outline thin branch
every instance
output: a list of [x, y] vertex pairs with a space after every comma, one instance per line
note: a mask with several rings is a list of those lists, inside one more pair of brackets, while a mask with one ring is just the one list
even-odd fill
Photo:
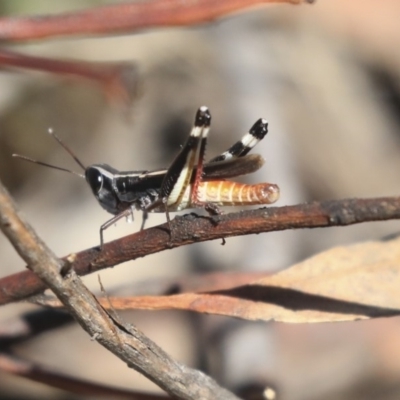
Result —
[[[386, 197], [367, 199], [347, 199], [334, 201], [316, 202], [292, 206], [264, 208], [219, 216], [211, 218], [190, 214], [176, 218], [170, 223], [174, 233], [172, 243], [167, 224], [160, 225], [125, 237], [109, 243], [105, 244], [101, 252], [96, 248], [89, 249], [73, 255], [72, 267], [78, 275], [84, 275], [128, 261], [169, 249], [193, 243], [244, 235], [281, 230], [338, 226], [345, 226], [364, 222], [400, 219], [400, 197]], [[31, 271], [25, 271], [0, 279], [0, 304], [17, 301], [42, 292], [46, 287]]]
[[162, 395], [148, 394], [115, 388], [97, 383], [93, 383], [76, 378], [71, 377], [54, 371], [54, 368], [48, 368], [36, 363], [16, 357], [16, 356], [0, 352], [0, 370], [8, 373], [26, 378], [35, 382], [39, 382], [49, 386], [68, 391], [68, 392], [88, 396], [96, 396], [96, 398], [104, 398], [142, 400], [165, 400], [170, 398]]
[[208, 22], [257, 5], [279, 3], [299, 4], [303, 2], [311, 3], [311, 0], [202, 0], [192, 1], [170, 0], [154, 0], [138, 2], [115, 4], [86, 10], [55, 15], [28, 17], [0, 18], [0, 41], [16, 41], [40, 39], [59, 36], [88, 35], [100, 35], [130, 32], [157, 27], [184, 26]]
[[91, 337], [133, 368], [151, 380], [171, 395], [183, 399], [208, 399], [215, 398], [231, 400], [238, 399], [235, 395], [218, 386], [216, 382], [201, 372], [189, 368], [173, 360], [159, 347], [145, 336], [133, 326], [127, 327], [116, 321], [105, 311], [69, 265], [73, 257], [63, 261], [57, 258], [40, 239], [26, 221], [17, 213], [16, 205], [0, 182], [0, 227], [20, 255], [25, 261], [30, 269], [50, 288], [80, 325]]
[[102, 63], [51, 59], [47, 58], [30, 56], [3, 49], [0, 49], [0, 65], [4, 67], [14, 67], [53, 73], [58, 75], [77, 78], [82, 78], [100, 85], [103, 89], [108, 97], [113, 99], [117, 99], [127, 105], [131, 103], [135, 96], [137, 95], [139, 78], [137, 68], [135, 64], [131, 62], [109, 63]]

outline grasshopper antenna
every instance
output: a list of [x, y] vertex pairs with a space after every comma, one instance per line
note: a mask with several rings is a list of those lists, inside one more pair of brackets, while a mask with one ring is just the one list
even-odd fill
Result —
[[53, 128], [49, 128], [48, 131], [48, 132], [70, 155], [81, 168], [82, 168], [85, 172], [86, 168], [83, 164], [77, 157], [69, 147], [54, 133]]
[[[17, 154], [12, 154], [13, 157], [17, 158], [37, 164], [43, 166], [62, 171], [70, 173], [85, 179], [84, 175], [68, 169], [50, 164], [33, 159], [29, 157]], [[52, 128], [48, 128], [48, 132], [68, 153], [85, 172], [86, 169], [83, 164], [72, 151], [54, 132]]]
[[33, 159], [29, 157], [17, 154], [12, 154], [12, 157], [18, 158], [23, 160], [31, 162], [39, 165], [66, 172], [73, 174], [82, 178], [85, 178], [84, 175], [71, 170], [53, 165], [43, 162]]

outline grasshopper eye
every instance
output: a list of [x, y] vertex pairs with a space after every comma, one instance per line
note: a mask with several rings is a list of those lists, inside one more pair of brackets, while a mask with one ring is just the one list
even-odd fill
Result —
[[120, 203], [118, 196], [118, 191], [115, 186], [115, 182], [114, 182], [117, 171], [105, 164], [90, 165], [85, 171], [85, 178], [99, 204], [107, 211], [115, 215], [121, 212]]
[[90, 167], [86, 169], [85, 176], [86, 180], [90, 186], [94, 194], [98, 194], [101, 190], [103, 186], [103, 174], [96, 168]]

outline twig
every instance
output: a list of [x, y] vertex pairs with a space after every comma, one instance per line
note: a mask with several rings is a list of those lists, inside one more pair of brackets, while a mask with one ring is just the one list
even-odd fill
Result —
[[80, 379], [67, 376], [61, 373], [55, 372], [53, 368], [50, 369], [35, 363], [17, 357], [13, 355], [2, 353], [0, 351], [0, 371], [23, 377], [33, 381], [42, 383], [52, 387], [62, 389], [72, 393], [89, 396], [96, 396], [96, 398], [104, 398], [142, 400], [165, 400], [170, 398], [162, 395], [148, 394], [115, 388], [97, 383], [88, 382]]
[[[303, 204], [293, 206], [264, 208], [219, 216], [214, 218], [204, 217], [191, 214], [175, 218], [171, 223], [174, 233], [174, 240], [171, 244], [167, 223], [125, 237], [106, 244], [101, 252], [96, 248], [88, 249], [74, 255], [74, 259], [71, 266], [78, 275], [84, 275], [128, 261], [165, 250], [197, 242], [202, 242], [217, 239], [258, 233], [291, 229], [343, 226], [366, 222], [400, 219], [400, 197], [388, 197], [368, 199], [351, 199]], [[0, 279], [0, 305], [20, 300], [39, 293], [45, 289], [45, 285], [31, 271], [25, 271]]]
[[46, 286], [50, 288], [80, 325], [91, 337], [133, 368], [147, 377], [172, 396], [184, 399], [238, 399], [235, 395], [218, 386], [216, 382], [201, 372], [189, 368], [173, 360], [159, 347], [145, 336], [133, 326], [126, 327], [115, 321], [110, 316], [100, 305], [92, 294], [84, 285], [73, 269], [67, 268], [71, 258], [65, 262], [57, 258], [40, 239], [29, 225], [18, 213], [15, 204], [0, 182], [0, 227], [11, 243], [33, 272], [39, 276]]
[[131, 103], [133, 98], [137, 95], [139, 78], [137, 68], [135, 64], [131, 62], [109, 63], [101, 63], [65, 60], [60, 60], [30, 56], [3, 49], [0, 49], [0, 65], [4, 67], [15, 67], [41, 71], [69, 77], [82, 78], [101, 85], [107, 95], [111, 98], [117, 99], [127, 105]]
[[312, 3], [310, 0], [202, 0], [192, 1], [170, 0], [153, 0], [111, 5], [75, 12], [53, 15], [29, 17], [0, 18], [0, 40], [7, 41], [33, 40], [59, 36], [114, 34], [158, 27], [173, 26], [185, 26], [208, 22], [257, 5], [279, 3], [285, 3], [298, 4], [304, 2]]

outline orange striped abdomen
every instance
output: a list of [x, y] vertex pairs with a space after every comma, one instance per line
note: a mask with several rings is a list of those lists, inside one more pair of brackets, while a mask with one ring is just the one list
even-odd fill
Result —
[[267, 183], [251, 184], [245, 184], [229, 181], [204, 181], [199, 184], [197, 192], [198, 201], [206, 203], [214, 203], [221, 206], [252, 205], [263, 204], [271, 204], [278, 200], [279, 196], [279, 187], [274, 184]]

